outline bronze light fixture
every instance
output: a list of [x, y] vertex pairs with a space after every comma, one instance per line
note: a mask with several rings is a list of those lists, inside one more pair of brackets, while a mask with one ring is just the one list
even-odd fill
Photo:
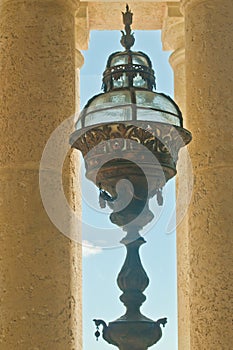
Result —
[[[156, 87], [154, 73], [150, 59], [145, 53], [130, 50], [135, 41], [131, 29], [133, 15], [127, 4], [126, 12], [122, 13], [125, 30], [122, 34], [121, 43], [125, 51], [112, 53], [108, 59], [106, 68], [103, 74], [103, 92], [91, 98], [80, 115], [76, 125], [76, 130], [70, 137], [71, 146], [81, 151], [85, 161], [86, 177], [99, 187], [99, 201], [101, 207], [109, 206], [113, 211], [109, 219], [128, 233], [120, 242], [126, 246], [127, 252], [125, 261], [117, 279], [118, 286], [123, 293], [120, 297], [126, 308], [126, 313], [116, 320], [107, 324], [102, 320], [94, 320], [97, 327], [96, 338], [100, 337], [99, 326], [103, 325], [103, 338], [109, 343], [115, 345], [121, 350], [145, 350], [157, 342], [162, 336], [161, 325], [165, 326], [168, 319], [164, 318], [154, 321], [141, 314], [140, 307], [146, 298], [143, 293], [149, 283], [148, 277], [142, 265], [139, 254], [139, 248], [146, 241], [140, 236], [139, 231], [154, 218], [149, 208], [149, 200], [156, 195], [159, 206], [163, 204], [162, 189], [168, 180], [175, 176], [179, 150], [191, 141], [191, 133], [183, 128], [182, 115], [176, 103], [167, 95], [153, 91]], [[124, 182], [117, 188], [118, 182], [125, 179], [129, 181]]]

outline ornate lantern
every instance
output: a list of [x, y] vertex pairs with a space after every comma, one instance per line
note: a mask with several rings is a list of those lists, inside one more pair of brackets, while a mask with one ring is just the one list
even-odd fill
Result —
[[[122, 350], [128, 349], [143, 350], [156, 343], [162, 336], [161, 325], [165, 325], [167, 321], [165, 317], [155, 322], [149, 319], [140, 313], [140, 306], [146, 300], [143, 292], [148, 285], [149, 280], [142, 266], [139, 255], [139, 246], [145, 242], [144, 238], [140, 236], [139, 231], [153, 219], [153, 214], [149, 209], [148, 203], [150, 198], [156, 196], [159, 205], [163, 204], [162, 189], [168, 180], [175, 176], [179, 149], [191, 141], [191, 133], [183, 128], [182, 115], [176, 103], [168, 96], [154, 91], [156, 87], [154, 73], [150, 59], [144, 52], [130, 51], [135, 41], [130, 29], [133, 15], [127, 4], [123, 19], [125, 30], [122, 34], [121, 43], [125, 49], [123, 52], [114, 52], [108, 59], [106, 68], [103, 74], [103, 92], [91, 98], [80, 115], [76, 125], [76, 131], [71, 135], [70, 142], [73, 147], [81, 151], [85, 161], [86, 177], [92, 181], [99, 187], [101, 208], [107, 204], [114, 212], [109, 216], [113, 223], [123, 228], [127, 233], [126, 237], [121, 241], [127, 248], [127, 254], [126, 259], [117, 279], [118, 285], [123, 293], [120, 298], [126, 307], [126, 314], [108, 325], [102, 320], [94, 320], [97, 327], [103, 325], [103, 336], [106, 341]], [[125, 179], [129, 181], [123, 182], [117, 187], [118, 182]], [[96, 336], [101, 335], [97, 329]]]

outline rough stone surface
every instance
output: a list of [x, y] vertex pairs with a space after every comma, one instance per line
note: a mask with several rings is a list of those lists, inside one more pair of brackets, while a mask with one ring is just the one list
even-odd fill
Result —
[[216, 0], [190, 0], [184, 2], [184, 11], [186, 27], [186, 47], [187, 127], [193, 132], [193, 140], [189, 146], [189, 150], [192, 160], [194, 172], [194, 191], [189, 213], [189, 223], [190, 289], [189, 293], [190, 303], [190, 334], [191, 350], [198, 350], [221, 349], [228, 350], [232, 349], [232, 327], [233, 267], [232, 203], [233, 193], [232, 157], [233, 153], [232, 132], [233, 101], [232, 94], [233, 87], [232, 70], [233, 55], [232, 42], [233, 21], [232, 23], [233, 5], [232, 0], [224, 0], [220, 2]]
[[[177, 175], [176, 179], [177, 195], [176, 205], [177, 215], [177, 226], [176, 230], [177, 238], [177, 283], [178, 305], [178, 345], [179, 350], [190, 350], [190, 324], [189, 285], [189, 271], [190, 267], [189, 258], [188, 218], [188, 215], [186, 211], [188, 209], [189, 203], [190, 183], [191, 179], [189, 173], [189, 166], [187, 148], [180, 150], [177, 168]], [[185, 49], [184, 48], [177, 48], [170, 57], [170, 62], [174, 71], [174, 91], [175, 99], [182, 111], [184, 122], [184, 128], [186, 125], [186, 108], [185, 101], [186, 103], [185, 60]], [[180, 33], [177, 29], [177, 35]], [[181, 35], [184, 34], [183, 29]], [[178, 28], [181, 26], [178, 23]]]
[[[90, 30], [120, 30], [123, 28], [121, 11], [125, 11], [125, 0], [123, 3], [119, 2], [90, 2], [88, 6], [89, 11], [90, 25]], [[166, 7], [166, 2], [133, 2], [129, 4], [134, 15], [132, 28], [139, 30], [157, 30], [162, 28], [162, 24], [165, 13]]]
[[[0, 127], [1, 138], [0, 151], [0, 194], [0, 299], [1, 303], [0, 320], [0, 348], [4, 350], [47, 349], [52, 350], [81, 349], [81, 246], [72, 242], [58, 231], [49, 219], [43, 207], [39, 190], [39, 163], [45, 145], [52, 131], [65, 119], [74, 113], [75, 105], [75, 67], [74, 18], [73, 9], [63, 1], [43, 1], [0, 1], [0, 8]], [[74, 183], [74, 167], [71, 154], [67, 157], [64, 183], [70, 203], [80, 214], [80, 204], [76, 203], [76, 189]]]
[[[188, 176], [189, 172], [189, 166], [187, 148], [182, 148], [179, 153], [179, 158], [177, 166], [176, 187], [176, 200], [177, 222], [176, 232], [177, 246], [177, 284], [178, 306], [178, 346], [179, 350], [190, 350], [190, 326], [189, 287], [189, 257], [188, 218], [187, 211], [189, 203], [189, 197], [191, 180]], [[174, 72], [174, 97], [182, 112], [183, 117], [184, 127], [186, 126], [186, 86], [185, 63], [184, 30], [184, 19], [180, 12], [178, 3], [168, 3], [167, 7], [166, 16], [163, 23], [162, 36], [163, 49], [173, 51], [169, 60]]]
[[[176, 187], [176, 200], [177, 222], [176, 232], [177, 248], [177, 284], [178, 306], [178, 346], [179, 350], [190, 350], [190, 322], [189, 317], [190, 313], [189, 306], [189, 270], [188, 227], [188, 216], [186, 212], [189, 204], [188, 202], [190, 190], [190, 180], [187, 175], [189, 173], [188, 169], [187, 148], [180, 150], [179, 159], [177, 166]], [[180, 16], [177, 15], [177, 11], [174, 13], [174, 6], [172, 6], [173, 11], [168, 11], [167, 17], [164, 22], [162, 35], [163, 45], [165, 49], [169, 49], [173, 51], [170, 57], [170, 63], [174, 72], [174, 96], [176, 101], [182, 112], [185, 128], [186, 120], [186, 92], [185, 69], [184, 27], [184, 19]]]

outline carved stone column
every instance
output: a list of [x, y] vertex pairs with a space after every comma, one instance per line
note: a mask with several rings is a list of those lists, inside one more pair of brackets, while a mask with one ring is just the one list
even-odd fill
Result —
[[75, 17], [75, 46], [76, 50], [75, 57], [76, 79], [76, 111], [78, 111], [79, 113], [80, 107], [80, 69], [82, 66], [84, 62], [84, 58], [80, 51], [81, 50], [87, 50], [88, 48], [90, 31], [89, 26], [89, 15], [88, 6], [86, 2], [84, 3], [80, 3], [77, 11]]
[[233, 88], [232, 77], [232, 63], [233, 59], [232, 40], [233, 21], [232, 23], [233, 4], [232, 0], [182, 0], [185, 23], [186, 73], [186, 89], [187, 101], [186, 108], [187, 118], [186, 125], [192, 131], [193, 140], [189, 147], [194, 173], [194, 188], [192, 200], [190, 207], [188, 224], [189, 234], [190, 280], [190, 340], [191, 350], [208, 349], [232, 349], [232, 301], [233, 281], [232, 277], [233, 255], [232, 215], [233, 181], [232, 161], [233, 155], [232, 128], [233, 102], [232, 93]]
[[[53, 131], [62, 121], [74, 114], [75, 108], [75, 1], [64, 0], [21, 0], [10, 1], [2, 0], [0, 4], [0, 116], [1, 141], [0, 146], [0, 190], [1, 194], [0, 207], [0, 348], [4, 350], [49, 349], [63, 350], [81, 349], [81, 245], [75, 244], [57, 230], [48, 217], [41, 200], [39, 189], [39, 164], [45, 144]], [[67, 160], [64, 180], [68, 198], [74, 207], [75, 190], [73, 178], [75, 171], [71, 155]]]
[[[188, 204], [188, 195], [189, 187], [188, 170], [187, 149], [182, 149], [179, 154], [179, 161], [177, 167], [176, 190], [176, 201], [177, 223], [176, 231], [177, 241], [177, 284], [178, 306], [178, 340], [179, 350], [190, 350], [190, 336], [189, 303], [189, 259], [188, 236], [188, 216], [186, 212]], [[174, 96], [176, 101], [180, 107], [184, 118], [184, 125], [186, 128], [186, 85], [185, 62], [184, 27], [184, 19], [180, 11], [178, 3], [169, 3], [167, 6], [167, 12], [164, 20], [162, 32], [162, 41], [164, 50], [172, 51], [170, 58], [170, 63], [173, 69], [174, 75]]]

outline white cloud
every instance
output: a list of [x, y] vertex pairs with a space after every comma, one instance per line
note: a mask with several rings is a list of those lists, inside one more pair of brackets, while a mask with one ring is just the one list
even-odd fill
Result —
[[91, 243], [85, 240], [83, 240], [82, 243], [82, 249], [83, 257], [88, 257], [93, 255], [100, 254], [102, 252], [102, 248], [95, 246]]

